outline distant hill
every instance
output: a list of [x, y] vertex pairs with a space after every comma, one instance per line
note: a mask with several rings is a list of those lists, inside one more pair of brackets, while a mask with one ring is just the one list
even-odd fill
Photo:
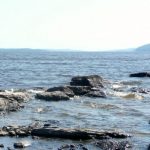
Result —
[[135, 49], [135, 51], [140, 52], [150, 52], [150, 44], [146, 44], [146, 45], [141, 46]]

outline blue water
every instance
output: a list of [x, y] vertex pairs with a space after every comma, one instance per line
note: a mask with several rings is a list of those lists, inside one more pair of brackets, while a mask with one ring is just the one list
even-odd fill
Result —
[[[69, 84], [71, 77], [78, 75], [84, 75], [97, 74], [112, 83], [129, 82], [135, 82], [139, 83], [132, 86], [138, 86], [146, 88], [149, 88], [150, 82], [149, 78], [140, 79], [136, 78], [129, 78], [129, 74], [132, 73], [146, 71], [150, 71], [150, 54], [146, 53], [126, 52], [54, 52], [42, 50], [0, 50], [0, 89], [6, 89], [17, 88], [15, 89], [25, 88], [29, 89], [35, 87], [51, 87], [60, 85]], [[122, 130], [133, 135], [134, 136], [130, 139], [134, 144], [134, 149], [139, 149], [143, 150], [147, 148], [148, 144], [150, 144], [150, 130], [149, 119], [150, 113], [149, 109], [150, 103], [150, 96], [145, 94], [143, 100], [132, 99], [128, 100], [109, 95], [107, 99], [80, 98], [65, 102], [46, 102], [33, 100], [25, 104], [25, 108], [19, 112], [10, 113], [4, 117], [1, 115], [1, 122], [0, 126], [12, 124], [16, 124], [16, 117], [19, 124], [28, 124], [34, 122], [35, 120], [46, 121], [47, 119], [60, 121], [61, 126], [68, 127], [74, 127], [98, 129]], [[29, 138], [28, 139], [32, 142], [32, 146], [25, 149], [40, 149], [39, 147], [46, 149], [50, 148], [55, 150], [60, 143], [66, 143], [69, 141], [55, 140], [54, 139], [48, 140], [43, 140], [35, 141]], [[46, 113], [36, 113], [36, 108], [46, 108]], [[11, 140], [10, 138], [2, 138], [1, 140], [6, 142], [6, 145], [9, 145]], [[93, 150], [99, 148], [92, 147], [88, 142], [87, 144], [88, 148]], [[16, 140], [17, 139], [12, 139], [12, 143]]]

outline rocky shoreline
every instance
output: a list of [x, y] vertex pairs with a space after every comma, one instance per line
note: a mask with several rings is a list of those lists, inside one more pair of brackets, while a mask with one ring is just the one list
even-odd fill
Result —
[[[102, 98], [106, 98], [111, 95], [106, 92], [108, 87], [105, 82], [103, 78], [97, 75], [92, 75], [88, 76], [77, 76], [72, 78], [69, 85], [60, 86], [56, 87], [48, 88], [49, 89], [41, 88], [35, 93], [25, 89], [18, 91], [6, 91], [4, 90], [0, 91], [0, 112], [10, 112], [17, 111], [23, 108], [25, 103], [33, 99], [49, 101], [66, 101], [71, 99], [77, 96], [83, 97]], [[93, 140], [95, 145], [101, 149], [106, 150], [118, 150], [116, 149], [123, 150], [132, 149], [132, 144], [129, 139], [131, 136], [125, 133], [115, 131], [109, 132], [111, 131], [100, 131], [88, 129], [81, 129], [63, 128], [60, 126], [54, 127], [49, 124], [44, 124], [42, 127], [37, 124], [26, 126], [17, 126], [19, 125], [13, 126], [11, 125], [2, 127], [0, 130], [0, 136], [21, 137], [32, 136], [32, 138], [42, 138], [40, 137], [49, 138], [58, 138], [76, 140], [80, 141], [81, 140]], [[70, 150], [81, 149], [86, 150], [87, 148], [83, 145], [72, 145], [66, 144], [68, 145], [62, 145], [58, 150]], [[133, 88], [129, 90], [133, 93], [140, 93], [149, 94], [150, 92], [148, 89], [140, 88]], [[27, 147], [22, 143], [14, 143], [14, 148], [22, 148]], [[122, 89], [118, 88], [112, 89], [116, 92], [122, 92]], [[130, 77], [135, 77], [135, 75], [131, 74]], [[118, 139], [128, 139], [119, 141]], [[4, 147], [3, 143], [0, 147]], [[140, 75], [136, 75], [136, 77]], [[145, 77], [145, 73], [144, 75], [143, 77]], [[146, 77], [148, 77], [147, 75], [146, 73]], [[141, 73], [140, 76], [141, 78]]]

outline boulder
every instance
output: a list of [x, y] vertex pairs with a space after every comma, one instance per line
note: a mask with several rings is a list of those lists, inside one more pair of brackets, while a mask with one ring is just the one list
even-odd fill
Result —
[[103, 150], [127, 150], [132, 148], [132, 144], [128, 141], [122, 141], [118, 142], [120, 141], [110, 140], [101, 140], [95, 143], [97, 147], [98, 147]]
[[103, 90], [100, 90], [96, 91], [91, 91], [84, 96], [93, 97], [107, 98], [106, 97], [106, 96], [105, 92], [101, 91]]
[[140, 73], [135, 73], [128, 75], [131, 77], [150, 77], [150, 73], [148, 72], [138, 72]]
[[23, 102], [29, 99], [29, 95], [27, 93], [21, 92], [0, 92], [0, 98], [4, 98], [12, 101]]
[[63, 92], [59, 91], [55, 91], [53, 92], [49, 92], [37, 93], [35, 97], [38, 99], [42, 99], [48, 101], [56, 101], [65, 100], [69, 100], [70, 99], [69, 96], [68, 96]]
[[72, 78], [70, 84], [72, 86], [83, 86], [98, 87], [105, 87], [103, 85], [103, 81], [102, 77], [101, 77], [97, 75], [90, 75], [88, 76], [77, 76]]
[[0, 92], [0, 111], [16, 111], [24, 106], [21, 105], [21, 103], [29, 99], [29, 95], [27, 93], [19, 92]]
[[60, 86], [58, 87], [54, 87], [47, 89], [47, 92], [52, 92], [59, 91], [64, 92], [67, 96], [72, 97], [74, 97], [74, 93], [69, 87], [65, 86]]
[[14, 143], [14, 148], [25, 148], [24, 144], [21, 142], [17, 142], [19, 143]]
[[123, 133], [117, 132], [101, 131], [92, 130], [76, 129], [59, 128], [49, 128], [51, 127], [45, 128], [44, 127], [42, 128], [33, 129], [31, 133], [32, 136], [46, 137], [51, 138], [61, 138], [65, 139], [80, 140], [80, 139], [85, 140], [94, 139], [92, 138], [98, 139], [115, 138], [127, 138], [129, 135]]
[[85, 95], [86, 94], [91, 91], [91, 87], [87, 86], [68, 86], [68, 88], [72, 90], [74, 94], [74, 95], [81, 96]]

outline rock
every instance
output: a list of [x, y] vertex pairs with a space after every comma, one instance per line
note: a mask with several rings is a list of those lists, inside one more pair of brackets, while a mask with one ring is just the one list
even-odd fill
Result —
[[140, 87], [138, 88], [135, 87], [131, 88], [131, 91], [134, 92], [146, 94], [150, 94], [150, 89], [145, 89]]
[[114, 140], [101, 140], [97, 142], [96, 141], [96, 146], [102, 149], [103, 150], [127, 150], [132, 148], [132, 144], [128, 141], [123, 141], [119, 142]]
[[114, 138], [125, 138], [129, 136], [129, 135], [122, 133], [116, 132], [100, 131], [91, 130], [75, 129], [59, 128], [53, 128], [47, 127], [49, 128], [41, 128], [33, 129], [31, 133], [32, 136], [46, 137], [51, 138], [60, 138], [76, 140], [81, 140], [79, 139], [86, 140], [93, 139], [93, 138], [97, 139]]
[[16, 136], [16, 132], [14, 131], [9, 131], [9, 135], [12, 136]]
[[65, 86], [59, 86], [61, 87], [56, 87], [50, 88], [46, 91], [48, 92], [52, 92], [59, 91], [64, 92], [67, 96], [72, 97], [74, 97], [74, 93], [69, 87]]
[[62, 145], [59, 149], [58, 147], [58, 150], [88, 150], [88, 148], [87, 148], [82, 144], [74, 145], [76, 144], [64, 144], [66, 145]]
[[0, 111], [16, 111], [24, 106], [21, 105], [21, 103], [29, 99], [29, 95], [27, 93], [19, 92], [0, 92]]
[[23, 102], [29, 99], [29, 95], [27, 93], [21, 92], [0, 92], [0, 98], [4, 98], [12, 101]]
[[87, 86], [68, 86], [68, 88], [70, 88], [74, 93], [74, 94], [78, 96], [82, 96], [90, 92], [91, 91], [91, 87]]
[[8, 132], [1, 129], [0, 130], [0, 136], [4, 136], [8, 135]]
[[14, 100], [14, 101], [4, 98], [0, 98], [0, 111], [16, 111], [22, 107], [20, 104], [19, 102], [18, 104], [18, 102]]
[[91, 91], [84, 96], [93, 97], [97, 97], [106, 98], [106, 94], [101, 90], [97, 91]]
[[150, 143], [149, 145], [147, 150], [150, 150]]
[[4, 145], [2, 144], [0, 144], [0, 148], [4, 148]]
[[18, 143], [14, 143], [14, 148], [24, 148], [25, 147], [23, 143], [19, 142]]
[[77, 76], [72, 78], [70, 84], [70, 85], [75, 86], [83, 86], [98, 87], [103, 87], [103, 81], [102, 77], [101, 77], [97, 75], [91, 75], [89, 76]]
[[70, 99], [69, 96], [67, 96], [64, 92], [58, 91], [54, 91], [56, 92], [49, 92], [37, 93], [35, 97], [38, 99], [42, 99], [48, 101], [56, 101], [65, 100], [69, 100]]
[[146, 72], [140, 72], [138, 73], [130, 74], [130, 77], [150, 77], [150, 73]]

